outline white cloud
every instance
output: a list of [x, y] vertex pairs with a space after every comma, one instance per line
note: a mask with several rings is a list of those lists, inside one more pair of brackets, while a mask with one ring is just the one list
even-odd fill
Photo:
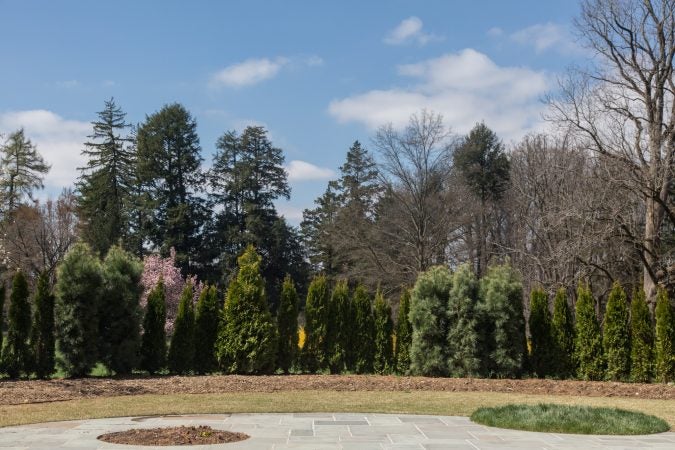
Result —
[[512, 41], [522, 45], [533, 47], [538, 54], [549, 50], [555, 50], [564, 54], [570, 54], [582, 52], [582, 48], [577, 45], [566, 27], [550, 22], [542, 24], [536, 24], [515, 32], [509, 36]]
[[436, 58], [398, 67], [399, 75], [414, 79], [418, 83], [410, 87], [402, 87], [383, 90], [374, 90], [342, 99], [333, 100], [329, 106], [329, 113], [341, 122], [361, 122], [373, 130], [387, 122], [398, 128], [407, 125], [410, 115], [424, 108], [443, 114], [445, 120], [456, 132], [465, 133], [479, 121], [484, 121], [505, 139], [520, 137], [538, 125], [543, 106], [539, 99], [549, 88], [550, 82], [545, 73], [521, 67], [505, 67], [497, 65], [486, 55], [471, 49], [466, 49], [457, 53], [452, 53]]
[[321, 66], [324, 64], [324, 60], [320, 57], [315, 55], [314, 55], [307, 57], [304, 61], [306, 65], [310, 67]]
[[64, 187], [72, 186], [78, 175], [77, 167], [82, 167], [85, 161], [81, 153], [87, 135], [91, 133], [91, 125], [86, 122], [68, 120], [48, 110], [29, 110], [0, 113], [0, 132], [5, 135], [23, 127], [27, 136], [36, 146], [44, 158], [51, 166], [51, 170], [46, 176], [44, 182], [47, 190], [56, 195]]
[[488, 36], [494, 37], [498, 37], [503, 35], [504, 32], [502, 28], [498, 27], [491, 27], [487, 32]]
[[384, 43], [391, 45], [399, 45], [411, 42], [415, 42], [420, 45], [424, 45], [432, 41], [442, 40], [442, 37], [426, 33], [423, 30], [423, 23], [421, 19], [412, 15], [410, 18], [405, 19], [395, 28], [388, 33], [383, 40]]
[[274, 77], [278, 74], [282, 67], [288, 64], [289, 60], [283, 57], [279, 57], [272, 60], [267, 58], [251, 59], [231, 65], [214, 74], [211, 80], [212, 85], [238, 88], [256, 84]]
[[325, 180], [329, 179], [336, 174], [333, 170], [326, 168], [322, 168], [307, 162], [299, 160], [292, 160], [287, 164], [286, 169], [288, 175], [288, 179], [290, 182], [301, 181], [308, 181]]
[[277, 212], [293, 225], [299, 225], [303, 218], [303, 214], [304, 208], [303, 208], [285, 203], [281, 203], [276, 205]]

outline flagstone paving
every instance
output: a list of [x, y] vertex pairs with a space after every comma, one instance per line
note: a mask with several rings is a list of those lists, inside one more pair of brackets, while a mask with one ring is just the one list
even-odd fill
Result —
[[[215, 450], [224, 449], [356, 449], [360, 450], [379, 449], [405, 450], [468, 449], [576, 449], [675, 449], [675, 433], [671, 432], [645, 436], [589, 436], [526, 432], [492, 428], [474, 424], [467, 417], [372, 414], [225, 414], [221, 415], [193, 415], [103, 419], [48, 423], [4, 428], [0, 428], [0, 450], [92, 449], [190, 449], [194, 448]], [[149, 428], [180, 425], [207, 425], [213, 428], [248, 433], [252, 438], [236, 443], [201, 446], [149, 447], [109, 444], [96, 440], [99, 434], [133, 428]]]

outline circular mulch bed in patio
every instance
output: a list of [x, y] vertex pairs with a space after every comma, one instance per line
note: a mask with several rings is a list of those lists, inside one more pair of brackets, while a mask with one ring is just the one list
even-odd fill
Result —
[[118, 432], [109, 433], [98, 436], [99, 440], [110, 443], [132, 445], [161, 446], [192, 445], [200, 445], [219, 444], [236, 442], [244, 440], [251, 437], [243, 433], [215, 430], [208, 426], [182, 426], [178, 427], [155, 428], [149, 429], [136, 429]]

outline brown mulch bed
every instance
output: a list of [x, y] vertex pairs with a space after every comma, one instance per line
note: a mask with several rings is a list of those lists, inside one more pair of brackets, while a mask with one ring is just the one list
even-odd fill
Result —
[[176, 427], [145, 429], [139, 429], [116, 432], [100, 435], [97, 439], [109, 443], [131, 445], [169, 446], [178, 445], [203, 445], [229, 443], [241, 441], [249, 438], [249, 436], [243, 433], [215, 430], [207, 426], [182, 426]]
[[549, 395], [609, 397], [625, 397], [675, 400], [675, 386], [671, 384], [652, 384], [524, 379], [520, 380], [500, 379], [442, 378], [361, 375], [287, 375], [261, 376], [215, 375], [211, 376], [174, 376], [129, 378], [125, 379], [99, 378], [16, 381], [0, 381], [0, 405], [9, 405], [61, 401], [86, 398], [149, 394], [195, 394], [241, 392], [267, 392], [300, 390], [363, 391], [411, 391], [500, 392]]

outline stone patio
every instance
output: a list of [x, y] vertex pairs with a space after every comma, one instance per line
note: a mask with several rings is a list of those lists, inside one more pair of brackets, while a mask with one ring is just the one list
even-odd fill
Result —
[[[216, 450], [221, 449], [379, 449], [417, 450], [454, 449], [614, 449], [675, 449], [675, 432], [644, 436], [587, 436], [526, 432], [497, 429], [474, 424], [467, 417], [368, 414], [225, 414], [221, 415], [193, 415], [104, 419], [49, 423], [5, 428], [0, 428], [0, 450], [95, 449], [184, 449], [195, 448]], [[238, 443], [203, 446], [146, 447], [109, 444], [96, 440], [97, 436], [106, 432], [119, 431], [131, 428], [148, 428], [179, 425], [208, 425], [214, 428], [248, 433], [252, 438]]]

